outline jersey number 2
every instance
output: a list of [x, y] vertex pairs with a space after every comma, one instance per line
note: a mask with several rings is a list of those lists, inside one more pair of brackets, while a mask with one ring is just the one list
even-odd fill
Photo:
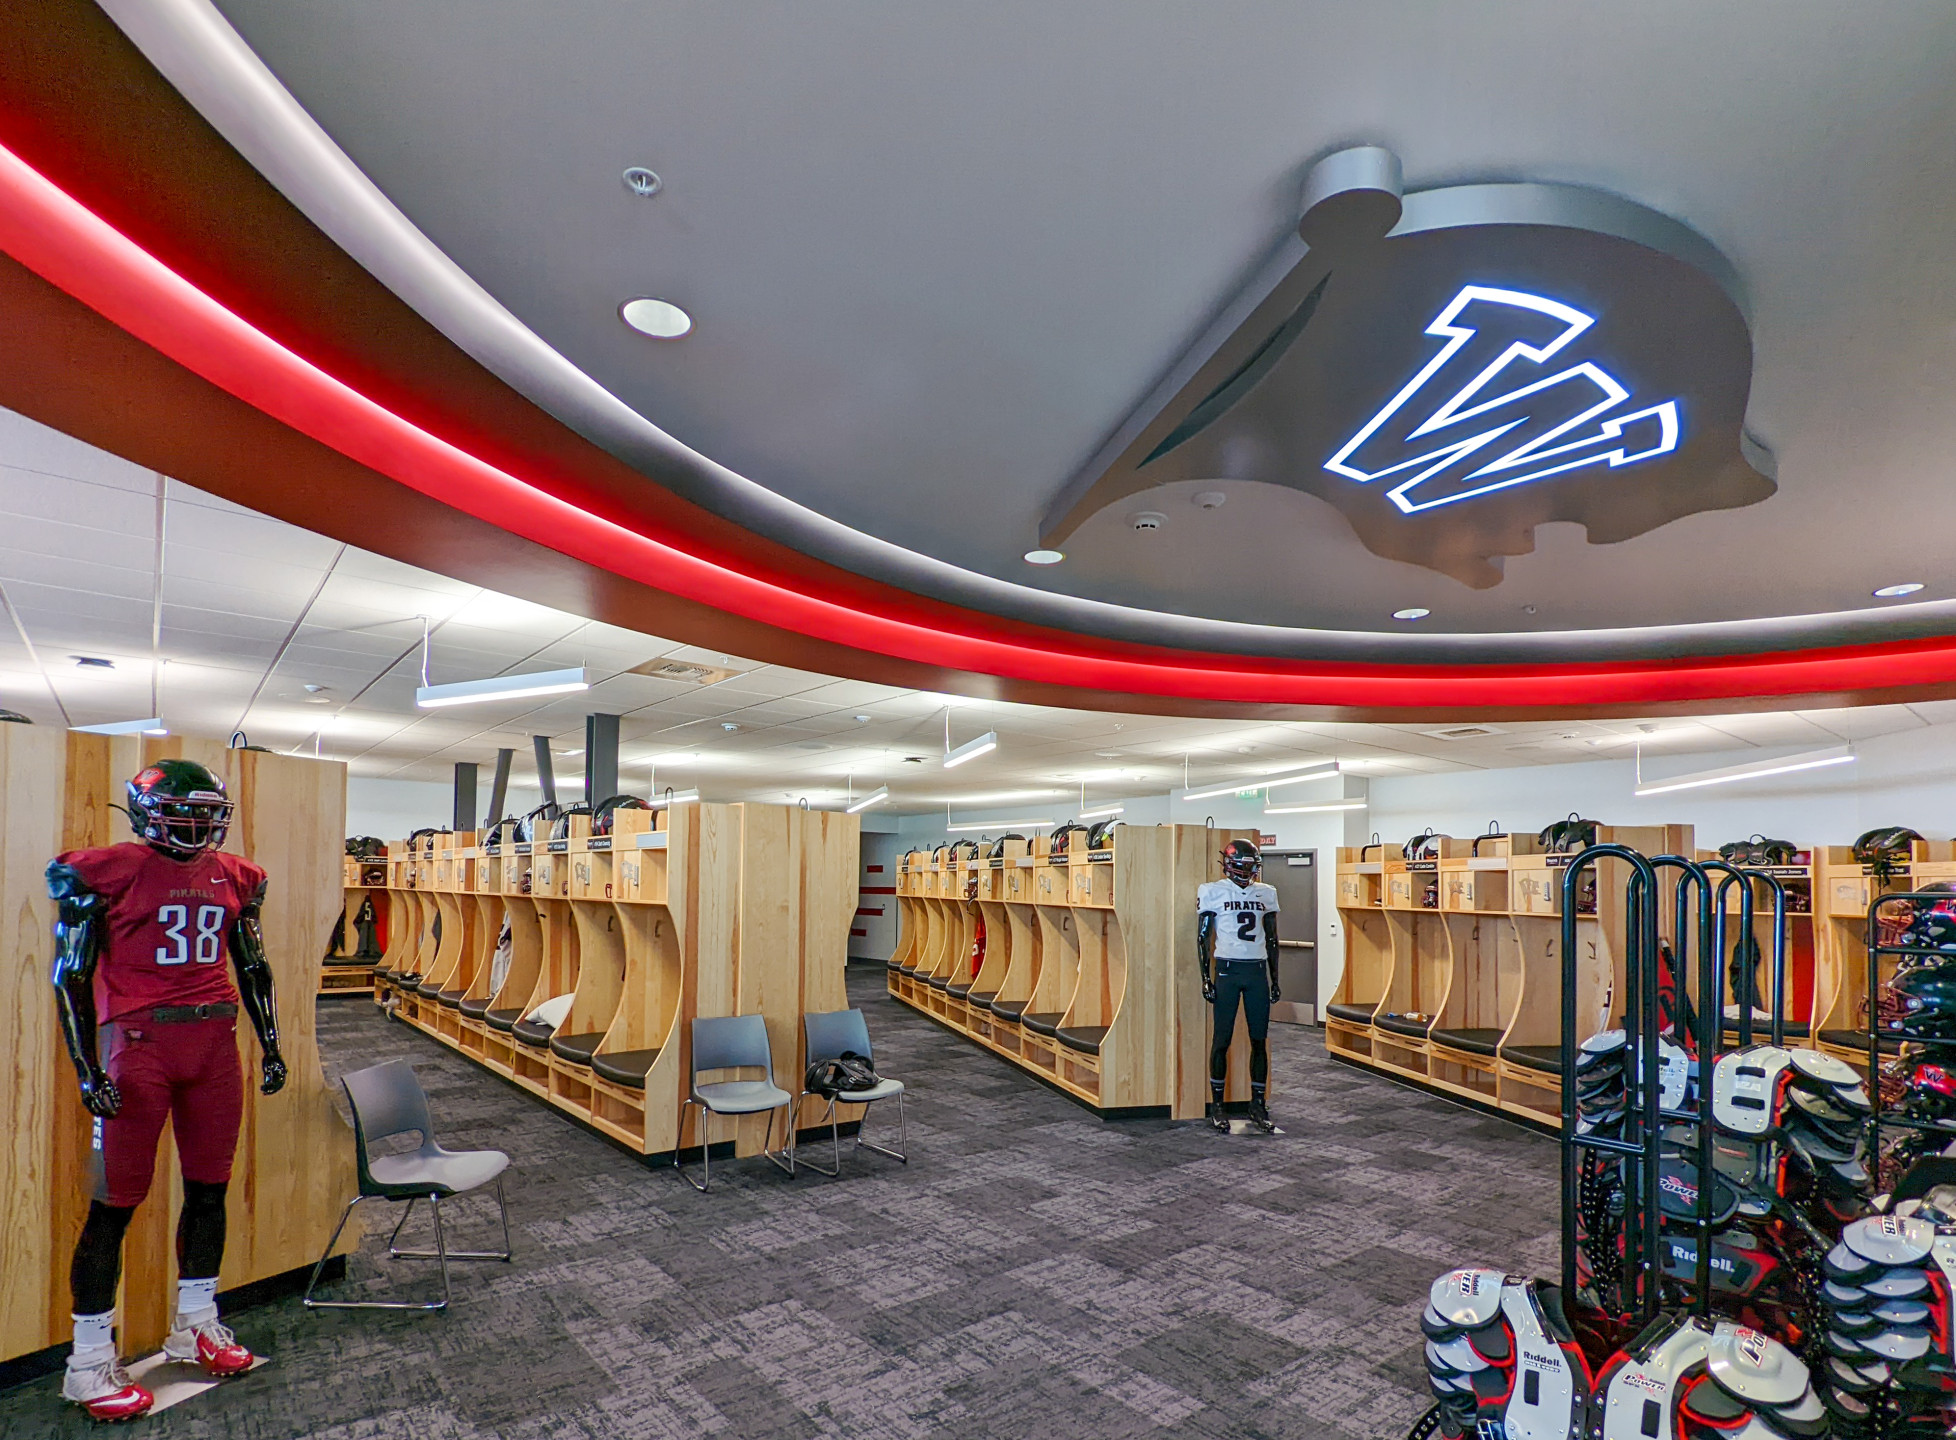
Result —
[[1260, 916], [1258, 912], [1244, 911], [1237, 914], [1237, 939], [1254, 942], [1257, 938], [1258, 923]]
[[187, 932], [191, 922], [189, 907], [179, 903], [161, 905], [156, 918], [172, 945], [156, 947], [156, 963], [160, 966], [181, 965], [190, 961], [193, 945], [197, 964], [215, 964], [220, 960], [225, 911], [220, 905], [201, 905], [196, 909], [194, 937]]

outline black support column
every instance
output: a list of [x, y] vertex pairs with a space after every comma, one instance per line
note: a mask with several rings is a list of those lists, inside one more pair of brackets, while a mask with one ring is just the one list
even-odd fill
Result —
[[557, 805], [557, 796], [549, 736], [538, 735], [532, 737], [543, 804], [553, 806]]
[[504, 817], [507, 801], [508, 786], [514, 753], [512, 748], [504, 747], [498, 751], [487, 811], [484, 817], [484, 828], [493, 826]]
[[477, 828], [477, 788], [478, 768], [476, 762], [455, 762], [454, 770], [452, 829], [457, 832], [472, 831]]
[[620, 716], [613, 714], [594, 714], [586, 715], [585, 734], [585, 800], [594, 810], [598, 804], [618, 793], [618, 757]]

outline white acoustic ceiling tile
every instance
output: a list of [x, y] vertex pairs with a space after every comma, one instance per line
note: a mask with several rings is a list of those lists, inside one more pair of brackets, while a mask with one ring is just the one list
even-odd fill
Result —
[[108, 624], [141, 622], [144, 635], [144, 651], [148, 650], [148, 627], [152, 606], [148, 597], [119, 596], [36, 582], [8, 582], [7, 588], [11, 602], [23, 618], [33, 638], [40, 626], [63, 627], [99, 621]]
[[154, 591], [154, 571], [146, 564], [140, 568], [105, 562], [98, 551], [85, 551], [77, 555], [21, 547], [13, 525], [0, 518], [0, 533], [12, 544], [0, 550], [0, 581], [10, 585], [23, 582], [149, 601]]
[[80, 561], [154, 574], [154, 533], [146, 529], [131, 533], [103, 529], [87, 523], [83, 518], [53, 519], [13, 511], [0, 500], [0, 525], [7, 545], [16, 550], [45, 556], [57, 561]]
[[155, 536], [154, 495], [97, 484], [80, 484], [0, 464], [0, 515], [31, 517], [126, 535]]

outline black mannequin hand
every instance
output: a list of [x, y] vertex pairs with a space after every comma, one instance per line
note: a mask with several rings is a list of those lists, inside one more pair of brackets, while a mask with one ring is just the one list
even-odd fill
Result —
[[1205, 976], [1202, 982], [1202, 992], [1205, 1002], [1214, 1003], [1216, 996], [1216, 988], [1213, 980]]
[[268, 1096], [277, 1093], [286, 1085], [287, 1073], [285, 1064], [281, 1057], [275, 1054], [265, 1056], [262, 1061], [261, 1093]]
[[121, 1101], [118, 1089], [106, 1074], [98, 1071], [80, 1076], [80, 1093], [85, 1108], [90, 1114], [104, 1118], [112, 1118], [119, 1112]]
[[1272, 1003], [1278, 1003], [1281, 999], [1281, 992], [1279, 984], [1273, 979], [1269, 986], [1269, 998]]

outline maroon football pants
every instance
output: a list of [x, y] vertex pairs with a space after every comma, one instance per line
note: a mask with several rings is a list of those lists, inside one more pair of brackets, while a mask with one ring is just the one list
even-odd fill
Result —
[[157, 1149], [165, 1119], [172, 1121], [182, 1176], [191, 1182], [222, 1183], [230, 1179], [243, 1110], [243, 1082], [237, 1049], [235, 1016], [160, 1025], [136, 1017], [104, 1026], [108, 1073], [121, 1095], [118, 1115], [96, 1121], [95, 1199], [114, 1206], [135, 1207], [146, 1197], [152, 1182]]

